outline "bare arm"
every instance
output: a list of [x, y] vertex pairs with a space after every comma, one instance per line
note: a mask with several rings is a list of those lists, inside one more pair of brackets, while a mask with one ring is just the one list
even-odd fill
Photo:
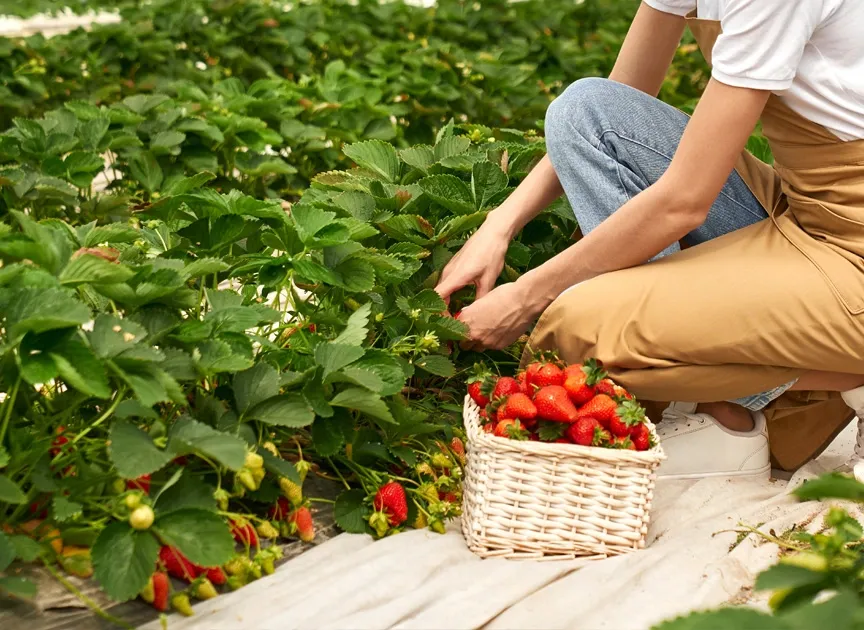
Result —
[[686, 22], [682, 17], [662, 12], [642, 3], [631, 25], [609, 78], [640, 90], [652, 96], [657, 96], [681, 39]]
[[[479, 347], [502, 347], [508, 345], [564, 290], [577, 283], [607, 272], [641, 264], [684, 236], [704, 222], [713, 203], [727, 180], [761, 113], [769, 95], [766, 91], [729, 87], [712, 79], [687, 127], [669, 168], [657, 182], [633, 198], [583, 239], [541, 266], [527, 273], [516, 282], [498, 287], [485, 298], [464, 309], [462, 317]], [[512, 309], [500, 305], [515, 305]]]
[[[448, 301], [451, 294], [465, 286], [475, 284], [478, 299], [492, 290], [503, 267], [508, 243], [523, 227], [563, 193], [559, 180], [547, 155], [540, 161], [512, 195], [489, 215], [483, 225], [447, 265], [443, 271], [436, 290]], [[656, 96], [683, 32], [684, 22], [682, 18], [661, 12], [642, 4], [634, 19], [610, 78]]]

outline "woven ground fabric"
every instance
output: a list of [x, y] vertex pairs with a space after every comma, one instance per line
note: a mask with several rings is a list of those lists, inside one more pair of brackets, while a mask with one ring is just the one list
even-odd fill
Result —
[[[738, 522], [782, 532], [797, 524], [806, 524], [810, 532], [819, 528], [828, 503], [798, 503], [788, 496], [788, 488], [808, 478], [839, 467], [851, 452], [856, 429], [854, 422], [819, 459], [800, 470], [791, 480], [704, 479], [697, 481], [658, 481], [646, 549], [598, 561], [541, 562], [532, 560], [479, 559], [467, 547], [455, 523], [444, 536], [425, 531], [411, 531], [378, 541], [362, 535], [341, 535], [281, 566], [274, 574], [242, 589], [196, 605], [194, 618], [169, 615], [170, 630], [279, 630], [481, 628], [493, 630], [536, 629], [609, 630], [647, 630], [654, 623], [685, 612], [732, 602], [765, 607], [765, 598], [751, 591], [756, 574], [777, 560], [777, 547], [752, 534], [736, 545]], [[158, 621], [144, 630], [160, 630]]]
[[480, 429], [478, 406], [466, 396], [464, 414], [467, 437], [467, 465], [465, 469], [462, 529], [470, 549], [482, 557], [544, 558], [549, 559], [616, 555], [644, 547], [654, 489], [655, 470], [664, 457], [660, 449], [640, 452], [573, 445], [510, 440], [491, 436]]

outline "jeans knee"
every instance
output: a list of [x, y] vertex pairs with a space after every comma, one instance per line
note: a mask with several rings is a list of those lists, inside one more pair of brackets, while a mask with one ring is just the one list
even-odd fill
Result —
[[583, 78], [573, 83], [549, 105], [545, 118], [544, 129], [547, 146], [556, 145], [577, 133], [587, 138], [598, 137], [602, 131], [602, 113], [617, 100], [614, 94], [616, 89], [622, 86], [608, 79], [598, 78]]

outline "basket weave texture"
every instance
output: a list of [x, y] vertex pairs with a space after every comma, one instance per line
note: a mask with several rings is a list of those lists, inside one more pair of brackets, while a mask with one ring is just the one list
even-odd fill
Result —
[[[462, 530], [470, 550], [481, 557], [552, 559], [571, 559], [588, 556], [605, 557], [644, 548], [653, 496], [656, 468], [665, 457], [660, 446], [644, 452], [517, 440], [497, 437], [482, 431], [478, 406], [466, 395], [463, 415], [467, 434], [467, 460], [463, 485]], [[649, 422], [649, 428], [656, 441], [655, 426]]]

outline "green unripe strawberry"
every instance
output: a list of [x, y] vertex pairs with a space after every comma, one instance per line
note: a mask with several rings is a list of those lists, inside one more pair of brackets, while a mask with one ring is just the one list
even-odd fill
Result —
[[155, 515], [151, 507], [143, 505], [134, 510], [129, 517], [129, 523], [133, 529], [140, 530], [145, 530], [151, 527], [155, 519]]
[[131, 493], [126, 495], [124, 499], [124, 505], [130, 510], [134, 510], [140, 506], [141, 506], [141, 497], [140, 493], [136, 492]]
[[172, 606], [179, 614], [186, 616], [191, 616], [194, 614], [188, 594], [182, 593], [176, 593], [171, 599]]
[[254, 470], [263, 468], [264, 461], [262, 456], [256, 453], [251, 452], [247, 452], [245, 458], [244, 467]]

